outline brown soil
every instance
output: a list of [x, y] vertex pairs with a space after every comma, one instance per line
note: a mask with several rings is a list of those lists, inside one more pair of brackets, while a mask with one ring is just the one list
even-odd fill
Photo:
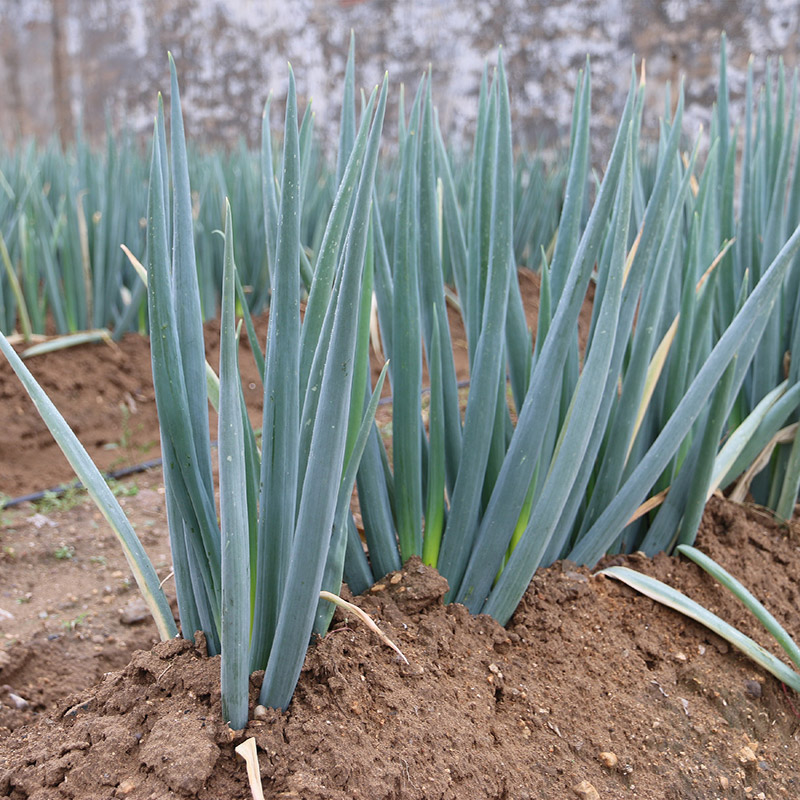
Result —
[[[232, 734], [220, 719], [218, 663], [182, 640], [158, 645], [116, 540], [92, 504], [80, 502], [70, 508], [33, 509], [28, 505], [4, 513], [0, 537], [0, 795], [15, 798], [249, 798], [245, 768], [232, 749], [247, 736], [255, 736], [266, 797], [318, 800], [405, 798], [669, 798], [792, 798], [800, 796], [800, 701], [776, 681], [703, 628], [612, 581], [566, 563], [538, 572], [508, 628], [440, 602], [446, 584], [414, 560], [356, 600], [401, 648], [411, 664], [405, 666], [362, 625], [337, 613], [333, 631], [311, 648], [289, 712], [261, 711], [244, 732]], [[713, 498], [707, 509], [697, 544], [747, 584], [799, 640], [800, 522], [781, 528], [760, 510]], [[135, 429], [153, 404], [149, 378], [132, 367], [150, 360], [134, 338], [117, 353], [104, 347], [76, 349], [73, 366], [60, 369], [99, 413], [81, 418], [82, 435], [96, 442], [119, 442], [120, 430], [103, 418], [128, 391], [136, 399]], [[744, 610], [691, 563], [662, 556], [651, 561], [635, 556], [627, 562], [681, 589], [771, 649], [776, 649]], [[149, 471], [122, 485], [119, 497], [161, 576], [167, 579], [170, 562], [160, 470]], [[0, 453], [1, 475], [15, 474], [14, 492], [32, 490], [69, 477], [49, 471], [55, 451], [29, 446], [33, 473], [19, 471], [21, 449], [4, 436]], [[16, 404], [12, 378], [2, 371], [0, 415]], [[46, 441], [23, 409], [35, 445]], [[32, 364], [45, 377], [49, 356]], [[251, 684], [255, 706], [259, 680]], [[49, 377], [47, 389], [63, 378]]]
[[[151, 647], [156, 633], [149, 619], [140, 619], [128, 572], [109, 531], [96, 525], [93, 507], [85, 504], [48, 516], [51, 524], [17, 511], [3, 530], [4, 557], [0, 563], [3, 607], [15, 615], [0, 622], [7, 644], [0, 652], [1, 685], [0, 795], [15, 798], [249, 798], [244, 766], [232, 750], [245, 736], [255, 736], [267, 798], [513, 798], [594, 797], [572, 791], [586, 780], [605, 798], [794, 798], [800, 791], [800, 722], [797, 698], [707, 630], [611, 581], [563, 563], [538, 573], [506, 631], [487, 617], [470, 617], [461, 606], [442, 606], [443, 579], [413, 560], [357, 600], [409, 657], [408, 667], [359, 624], [337, 616], [334, 630], [310, 650], [293, 703], [286, 715], [270, 711], [234, 735], [220, 721], [218, 663], [180, 640], [137, 651], [127, 666], [130, 647]], [[795, 637], [799, 636], [797, 577], [800, 572], [799, 528], [782, 529], [757, 510], [714, 498], [706, 513], [698, 544], [730, 570], [742, 576]], [[663, 556], [649, 561], [634, 556], [633, 565], [685, 591], [768, 646], [752, 618], [692, 564]], [[137, 496], [122, 499], [161, 571], [167, 570], [163, 505], [155, 473], [147, 476]], [[66, 543], [73, 557], [59, 560], [52, 554]], [[254, 675], [252, 699], [256, 703], [258, 678]]]

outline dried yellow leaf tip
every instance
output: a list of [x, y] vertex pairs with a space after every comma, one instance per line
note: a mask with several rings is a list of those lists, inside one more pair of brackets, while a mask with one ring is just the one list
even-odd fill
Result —
[[250, 788], [253, 800], [264, 800], [264, 797], [260, 774], [260, 769], [258, 764], [256, 743], [255, 738], [250, 737], [235, 748], [235, 752], [245, 760]]
[[405, 664], [409, 664], [408, 660], [400, 650], [380, 629], [370, 616], [359, 607], [344, 600], [336, 594], [322, 590], [319, 597], [328, 601], [351, 612], [379, 636], [384, 643], [395, 651]]

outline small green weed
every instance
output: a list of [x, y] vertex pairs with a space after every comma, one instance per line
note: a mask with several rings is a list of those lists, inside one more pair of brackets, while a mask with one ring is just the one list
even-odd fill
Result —
[[70, 487], [62, 492], [46, 491], [40, 500], [34, 502], [33, 505], [37, 512], [42, 513], [47, 513], [57, 511], [65, 511], [75, 507], [81, 503], [87, 496], [85, 490], [75, 487]]
[[72, 559], [75, 553], [74, 548], [70, 545], [63, 544], [55, 550], [53, 554], [56, 559], [61, 560], [68, 560]]
[[73, 631], [78, 627], [83, 624], [88, 616], [88, 612], [83, 612], [75, 618], [71, 620], [64, 621], [62, 625], [65, 630]]
[[139, 487], [135, 482], [127, 483], [123, 483], [113, 478], [108, 478], [106, 481], [114, 496], [119, 497], [131, 497], [136, 496], [139, 492]]

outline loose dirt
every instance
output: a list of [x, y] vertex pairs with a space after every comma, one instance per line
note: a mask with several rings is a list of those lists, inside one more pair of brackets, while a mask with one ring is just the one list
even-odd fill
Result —
[[[266, 710], [242, 732], [232, 733], [220, 721], [218, 663], [184, 640], [148, 648], [155, 640], [155, 627], [142, 613], [111, 534], [96, 521], [91, 505], [46, 515], [52, 525], [18, 511], [4, 528], [0, 580], [4, 608], [15, 615], [0, 622], [7, 644], [0, 652], [0, 795], [15, 798], [249, 798], [244, 766], [232, 749], [247, 736], [255, 737], [267, 797], [325, 799], [594, 797], [586, 781], [604, 798], [794, 798], [800, 791], [800, 722], [797, 697], [705, 629], [616, 583], [563, 562], [538, 573], [506, 630], [486, 617], [471, 617], [461, 605], [442, 606], [444, 579], [414, 560], [356, 600], [402, 649], [411, 664], [405, 665], [360, 624], [337, 613], [333, 630], [310, 649], [294, 700], [285, 715]], [[798, 525], [783, 529], [757, 510], [714, 498], [706, 511], [698, 545], [746, 581], [794, 636], [800, 637], [797, 612], [800, 542]], [[691, 563], [663, 556], [651, 561], [635, 556], [626, 562], [683, 590], [769, 647], [770, 643], [743, 609]], [[122, 499], [161, 571], [167, 570], [163, 502], [158, 490], [144, 484], [136, 496]], [[74, 550], [71, 558], [55, 558], [64, 542]], [[252, 679], [251, 701], [255, 708], [260, 675]], [[157, 472], [142, 482], [157, 485]]]
[[[311, 647], [291, 706], [286, 713], [260, 709], [244, 732], [230, 732], [220, 719], [218, 661], [184, 640], [159, 644], [114, 536], [91, 504], [73, 498], [34, 509], [29, 504], [4, 512], [0, 536], [0, 796], [46, 800], [58, 798], [249, 798], [245, 768], [233, 748], [246, 737], [255, 737], [266, 797], [330, 800], [609, 798], [792, 798], [800, 796], [800, 699], [707, 630], [620, 585], [564, 562], [537, 573], [507, 629], [441, 600], [447, 584], [414, 559], [356, 600], [401, 648], [411, 663], [404, 664], [359, 623], [337, 612], [331, 633]], [[697, 545], [745, 582], [795, 638], [799, 639], [800, 522], [780, 527], [763, 511], [713, 497], [706, 510]], [[137, 403], [129, 426], [146, 442], [154, 433], [138, 426], [152, 404], [152, 386], [134, 367], [150, 360], [135, 338], [115, 352], [106, 347], [78, 348], [79, 359], [59, 373], [95, 412], [80, 423], [98, 452], [119, 459], [120, 429], [102, 419], [129, 393]], [[151, 470], [119, 485], [117, 494], [172, 597], [167, 530], [160, 470]], [[623, 561], [679, 588], [775, 652], [777, 650], [746, 611], [694, 565], [680, 559], [631, 557]], [[3, 436], [0, 458], [3, 492], [30, 491], [65, 479], [26, 410], [14, 415], [32, 431], [33, 445]], [[9, 373], [0, 371], [1, 415], [21, 402]], [[32, 470], [17, 470], [27, 446]], [[31, 364], [44, 376], [51, 356]], [[261, 677], [250, 682], [254, 710]], [[135, 443], [128, 448], [139, 461], [143, 453]]]

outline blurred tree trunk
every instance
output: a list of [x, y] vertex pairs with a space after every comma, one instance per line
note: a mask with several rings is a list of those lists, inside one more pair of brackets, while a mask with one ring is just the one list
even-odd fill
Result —
[[52, 75], [56, 125], [62, 145], [70, 141], [74, 133], [68, 72], [69, 66], [69, 60], [63, 24], [68, 12], [67, 5], [67, 0], [51, 0], [52, 12], [51, 22], [53, 43], [52, 48]]
[[5, 19], [0, 28], [0, 49], [6, 74], [6, 85], [7, 89], [6, 102], [8, 111], [11, 117], [12, 124], [7, 127], [15, 129], [6, 131], [13, 138], [17, 135], [24, 136], [28, 132], [25, 117], [25, 111], [20, 80], [20, 70], [18, 40], [19, 32], [14, 21], [19, 19], [18, 10], [21, 0], [6, 0], [2, 4], [3, 12]]

